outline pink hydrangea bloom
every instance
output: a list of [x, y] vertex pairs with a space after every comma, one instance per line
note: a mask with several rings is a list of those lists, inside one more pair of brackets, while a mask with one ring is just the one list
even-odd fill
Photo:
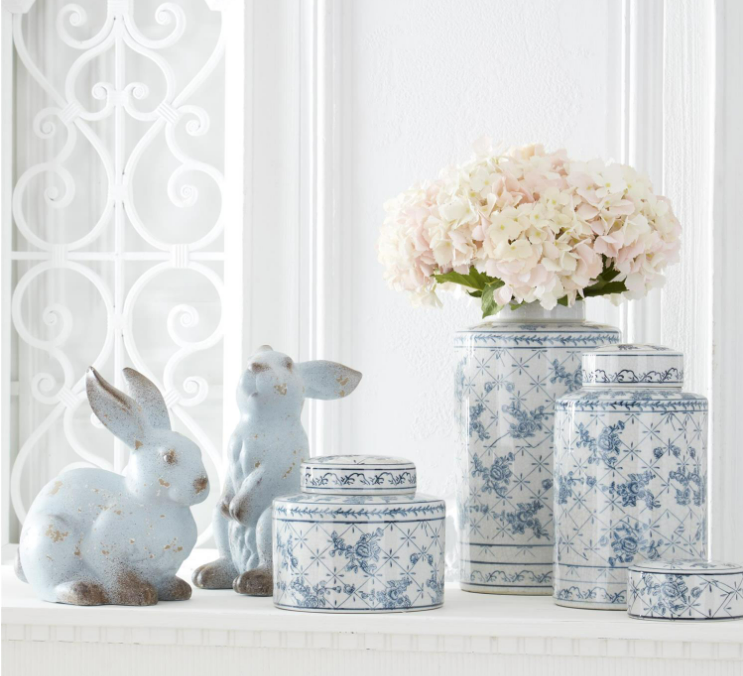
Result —
[[648, 178], [630, 167], [601, 161], [579, 162], [568, 159], [564, 150], [548, 153], [539, 145], [516, 148], [501, 155], [481, 145], [473, 158], [437, 180], [416, 185], [385, 204], [386, 215], [377, 249], [390, 287], [409, 293], [414, 304], [438, 305], [437, 289], [457, 286], [437, 283], [433, 275], [454, 271], [467, 274], [471, 267], [505, 283], [493, 294], [497, 304], [538, 302], [549, 310], [563, 297], [571, 305], [606, 269], [613, 268], [618, 273], [613, 281], [625, 283], [625, 297], [636, 298], [664, 282], [663, 269], [678, 259], [680, 226], [667, 199], [654, 194]]

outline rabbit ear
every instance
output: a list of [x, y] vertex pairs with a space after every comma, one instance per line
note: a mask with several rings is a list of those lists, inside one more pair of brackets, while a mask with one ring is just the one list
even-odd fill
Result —
[[108, 383], [94, 368], [90, 366], [86, 375], [86, 387], [88, 400], [94, 413], [104, 426], [127, 445], [136, 450], [141, 446], [149, 431], [147, 422], [142, 414], [140, 406], [131, 398]]
[[150, 426], [156, 429], [171, 429], [171, 425], [167, 406], [162, 395], [154, 383], [136, 370], [129, 368], [124, 368], [123, 374], [128, 386], [130, 394], [141, 407], [142, 413], [147, 420]]
[[299, 372], [304, 380], [306, 397], [325, 400], [341, 398], [346, 396], [355, 390], [362, 377], [361, 373], [335, 362], [319, 360], [296, 364], [295, 367]]

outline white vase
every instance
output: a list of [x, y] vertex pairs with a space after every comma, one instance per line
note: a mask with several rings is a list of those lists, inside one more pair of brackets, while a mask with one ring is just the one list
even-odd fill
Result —
[[704, 396], [683, 392], [683, 354], [663, 347], [639, 345], [618, 345], [595, 350], [583, 355], [583, 388], [556, 403], [555, 434], [556, 532], [554, 598], [558, 605], [596, 609], [623, 610], [627, 608], [627, 567], [646, 561], [704, 558], [706, 552], [707, 474], [707, 429], [708, 403]]
[[455, 390], [460, 428], [458, 514], [461, 537], [460, 560], [460, 583], [463, 590], [484, 593], [547, 595], [552, 594], [552, 562], [554, 538], [553, 507], [553, 425], [555, 400], [581, 386], [581, 354], [587, 349], [620, 341], [618, 329], [585, 322], [585, 302], [579, 302], [570, 308], [559, 306], [549, 312], [534, 303], [513, 311], [507, 307], [495, 318], [456, 334], [457, 369]]

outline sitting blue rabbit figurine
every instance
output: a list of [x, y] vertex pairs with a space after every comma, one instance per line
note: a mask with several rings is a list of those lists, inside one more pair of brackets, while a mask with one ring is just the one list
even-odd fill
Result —
[[300, 492], [300, 463], [309, 458], [308, 440], [300, 417], [305, 398], [334, 399], [345, 397], [356, 389], [362, 374], [338, 363], [326, 361], [295, 362], [286, 355], [275, 351], [269, 346], [262, 346], [251, 359], [238, 384], [237, 399], [241, 419], [229, 441], [227, 456], [229, 464], [224, 490], [215, 510], [213, 527], [220, 558], [195, 570], [192, 582], [200, 587], [210, 589], [234, 588], [237, 593], [258, 596], [271, 596], [273, 587], [271, 526], [273, 498]]
[[124, 475], [100, 469], [78, 468], [64, 472], [44, 487], [32, 504], [22, 530], [16, 565], [17, 576], [30, 583], [39, 598], [47, 601], [79, 605], [119, 604], [124, 605], [150, 605], [162, 600], [185, 600], [191, 597], [191, 586], [175, 575], [196, 542], [197, 528], [189, 506], [202, 502], [208, 495], [208, 481], [199, 448], [189, 439], [172, 430], [165, 401], [153, 383], [132, 368], [123, 370], [132, 398], [108, 384], [91, 366], [86, 376], [87, 396], [94, 412], [103, 425], [133, 450]]

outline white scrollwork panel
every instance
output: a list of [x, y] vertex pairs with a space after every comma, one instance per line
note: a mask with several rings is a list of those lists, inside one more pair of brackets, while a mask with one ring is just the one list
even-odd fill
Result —
[[128, 364], [149, 376], [164, 393], [174, 425], [201, 445], [214, 487], [211, 500], [197, 509], [201, 543], [209, 537], [210, 507], [217, 495], [221, 469], [223, 342], [226, 300], [224, 285], [224, 74], [225, 26], [222, 15], [203, 0], [154, 1], [150, 0], [88, 0], [75, 3], [58, 0], [38, 0], [29, 7], [14, 9], [12, 29], [17, 90], [26, 93], [14, 102], [16, 125], [16, 168], [12, 196], [12, 304], [8, 309], [12, 322], [17, 434], [10, 483], [11, 502], [17, 519], [22, 523], [31, 500], [44, 483], [64, 467], [86, 464], [122, 472], [127, 462], [128, 450], [109, 436], [91, 415], [84, 392], [84, 371], [91, 364], [122, 386], [120, 370]]

